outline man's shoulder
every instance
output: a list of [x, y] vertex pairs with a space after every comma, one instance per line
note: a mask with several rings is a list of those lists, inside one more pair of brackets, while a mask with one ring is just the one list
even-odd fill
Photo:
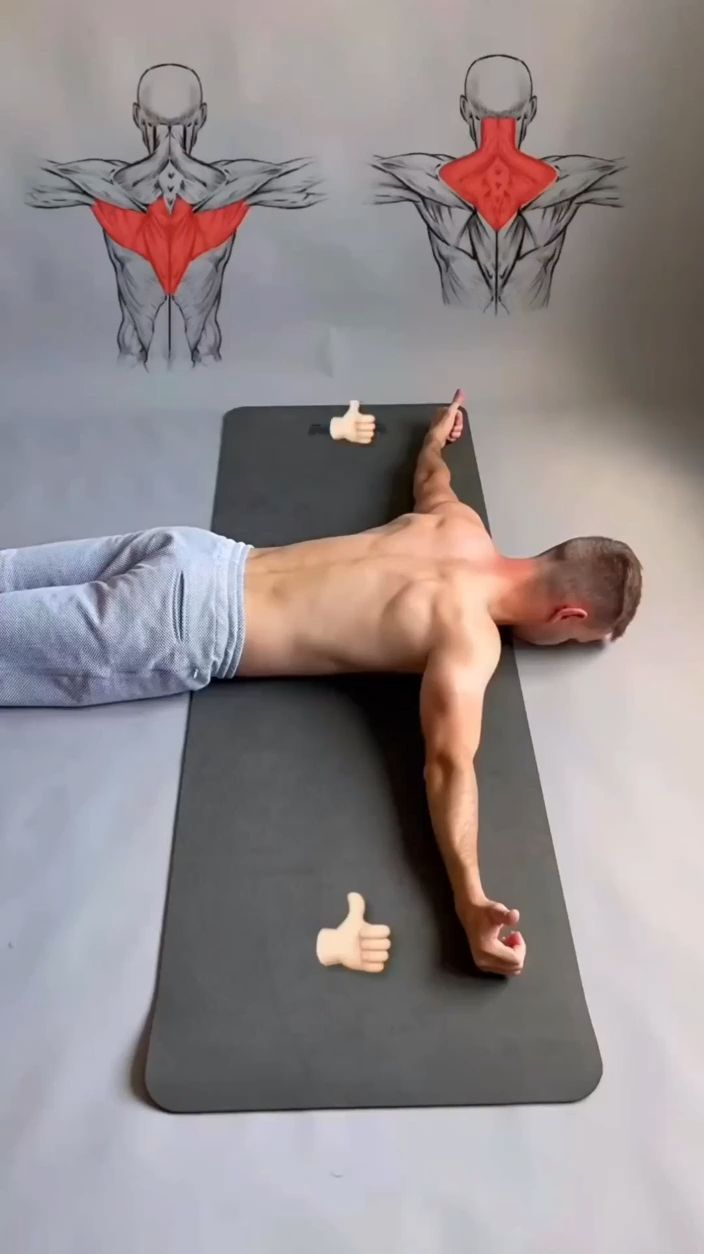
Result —
[[470, 564], [460, 560], [448, 563], [439, 575], [434, 589], [433, 626], [436, 646], [445, 648], [454, 655], [457, 662], [482, 672], [492, 673], [498, 661], [501, 649], [500, 633], [489, 612], [489, 579]]

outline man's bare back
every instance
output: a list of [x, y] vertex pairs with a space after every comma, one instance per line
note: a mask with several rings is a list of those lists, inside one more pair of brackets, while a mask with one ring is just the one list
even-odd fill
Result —
[[459, 507], [454, 515], [414, 513], [402, 516], [385, 526], [355, 535], [317, 540], [281, 548], [254, 551], [248, 562], [245, 587], [248, 630], [240, 673], [262, 675], [287, 673], [316, 674], [362, 671], [423, 672], [440, 621], [447, 616], [482, 638], [499, 636], [486, 609], [491, 576], [487, 569], [497, 552], [479, 517], [469, 508]]

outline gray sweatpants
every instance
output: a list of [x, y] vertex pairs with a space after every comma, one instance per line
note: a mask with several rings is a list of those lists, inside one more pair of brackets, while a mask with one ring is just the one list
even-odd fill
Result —
[[161, 696], [199, 689], [215, 678], [228, 679], [235, 675], [244, 645], [244, 567], [251, 547], [194, 527], [159, 528], [129, 535], [57, 543], [0, 552], [0, 706], [79, 706]]

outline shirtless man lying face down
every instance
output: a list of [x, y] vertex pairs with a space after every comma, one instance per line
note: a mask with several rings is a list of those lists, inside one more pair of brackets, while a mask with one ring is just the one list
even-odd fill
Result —
[[522, 972], [526, 951], [516, 910], [486, 898], [477, 862], [478, 812], [474, 758], [479, 744], [484, 693], [500, 657], [499, 626], [510, 626], [519, 637], [538, 645], [615, 640], [621, 636], [637, 611], [641, 593], [641, 565], [627, 544], [599, 537], [571, 539], [536, 557], [515, 559], [499, 554], [477, 513], [457, 499], [442, 455], [445, 445], [461, 437], [464, 423], [460, 394], [430, 425], [414, 474], [415, 511], [368, 532], [261, 550], [194, 528], [161, 528], [126, 536], [54, 544], [0, 552], [0, 706], [76, 706], [165, 695], [203, 688], [214, 678], [336, 674], [346, 672], [402, 672], [422, 674], [420, 716], [426, 749], [425, 776], [430, 815], [474, 960], [481, 970], [510, 976]]

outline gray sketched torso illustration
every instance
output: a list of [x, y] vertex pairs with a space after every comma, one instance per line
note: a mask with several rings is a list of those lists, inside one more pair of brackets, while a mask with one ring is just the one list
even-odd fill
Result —
[[514, 57], [488, 56], [470, 65], [459, 107], [475, 149], [465, 158], [456, 159], [443, 154], [411, 153], [375, 158], [372, 164], [377, 176], [375, 201], [379, 204], [413, 203], [423, 222], [440, 278], [442, 297], [446, 304], [495, 313], [544, 308], [549, 302], [554, 274], [570, 225], [583, 205], [619, 206], [618, 175], [624, 167], [621, 161], [578, 154], [535, 159], [520, 149], [537, 107], [528, 66]]
[[287, 209], [305, 208], [320, 200], [310, 160], [298, 159], [283, 162], [243, 159], [202, 162], [193, 156], [193, 147], [208, 114], [199, 78], [188, 66], [163, 65], [153, 67], [141, 77], [132, 114], [147, 149], [147, 156], [133, 163], [114, 160], [87, 159], [69, 163], [45, 162], [42, 168], [43, 177], [28, 190], [27, 202], [38, 209], [89, 206], [103, 229], [106, 246], [115, 273], [121, 318], [118, 334], [120, 359], [146, 364], [154, 336], [157, 314], [168, 298], [179, 308], [193, 364], [220, 360], [222, 333], [218, 321], [223, 279], [239, 227], [252, 206]]

